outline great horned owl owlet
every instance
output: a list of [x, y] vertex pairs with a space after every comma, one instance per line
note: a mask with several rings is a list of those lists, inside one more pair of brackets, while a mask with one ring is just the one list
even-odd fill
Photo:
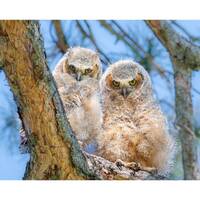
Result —
[[103, 119], [103, 129], [102, 133], [98, 135], [98, 150], [97, 154], [109, 160], [114, 162], [119, 159], [125, 162], [137, 162], [143, 166], [156, 168], [160, 174], [168, 173], [171, 160], [174, 144], [173, 140], [168, 133], [166, 120], [158, 105], [156, 103], [153, 97], [151, 83], [149, 75], [141, 65], [130, 60], [125, 60], [123, 61], [119, 61], [109, 66], [100, 81], [100, 87], [102, 99]]
[[100, 131], [102, 118], [100, 105], [99, 98], [99, 87], [98, 80], [101, 74], [101, 65], [100, 60], [96, 52], [85, 48], [77, 47], [69, 48], [68, 52], [64, 56], [59, 62], [55, 68], [53, 74], [56, 81], [59, 93], [63, 102], [67, 117], [73, 130], [76, 135], [78, 140], [83, 144], [83, 147], [92, 142], [96, 134]]

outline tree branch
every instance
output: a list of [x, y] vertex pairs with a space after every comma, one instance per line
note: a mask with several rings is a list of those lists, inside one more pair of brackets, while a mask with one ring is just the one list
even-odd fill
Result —
[[191, 69], [192, 70], [200, 70], [200, 47], [197, 46], [193, 44], [183, 37], [177, 33], [167, 21], [152, 20], [148, 20], [147, 22], [146, 20], [147, 25], [149, 26], [169, 52], [172, 58], [173, 58], [182, 65], [182, 67]]
[[138, 169], [131, 169], [124, 166], [118, 166], [117, 163], [114, 163], [107, 160], [103, 158], [98, 156], [85, 153], [86, 158], [88, 159], [88, 163], [91, 169], [97, 174], [100, 179], [105, 180], [160, 180], [167, 179], [167, 177], [163, 176], [157, 175], [155, 171], [154, 171], [150, 168], [146, 168], [138, 167]]
[[104, 57], [104, 61], [103, 59], [104, 64], [106, 64], [111, 63], [109, 58], [101, 49], [97, 43], [94, 36], [90, 26], [89, 25], [86, 20], [84, 21], [86, 25], [89, 32], [88, 34], [87, 32], [83, 27], [79, 21], [77, 19], [76, 23], [78, 28], [83, 36], [89, 39], [95, 47], [98, 52]]
[[123, 37], [127, 37], [138, 50], [139, 51], [143, 53], [145, 56], [147, 53], [143, 47], [136, 41], [132, 38], [134, 37], [132, 37], [118, 24], [115, 20], [111, 20], [112, 23], [120, 30], [123, 35]]
[[171, 23], [181, 30], [189, 39], [191, 42], [199, 41], [200, 39], [199, 37], [196, 37], [191, 34], [182, 26], [175, 20], [171, 20]]
[[158, 21], [150, 20], [146, 22], [155, 34], [160, 40], [170, 53], [171, 60], [173, 64], [174, 73], [175, 95], [175, 104], [176, 120], [176, 124], [179, 128], [179, 135], [181, 140], [183, 164], [184, 172], [184, 178], [192, 180], [196, 179], [200, 179], [199, 169], [198, 162], [198, 152], [196, 138], [192, 133], [194, 132], [193, 117], [193, 109], [191, 93], [191, 76], [192, 70], [199, 69], [200, 63], [200, 49], [196, 46], [187, 41], [187, 40], [174, 31], [170, 24], [165, 21]]
[[15, 99], [24, 124], [25, 129], [28, 134], [28, 138], [31, 149], [31, 157], [25, 175], [25, 179], [82, 179], [92, 174], [88, 167], [87, 162], [75, 138], [67, 121], [61, 100], [60, 99], [56, 86], [50, 71], [47, 66], [42, 42], [37, 22], [31, 21], [1, 21], [0, 23], [3, 28], [3, 32], [8, 35], [8, 45], [3, 47], [1, 45], [1, 56], [3, 56], [5, 63], [3, 69], [7, 78]]
[[69, 47], [69, 45], [67, 41], [63, 32], [62, 26], [61, 25], [61, 21], [59, 20], [54, 20], [51, 22], [53, 22], [55, 29], [56, 34], [57, 36], [57, 40], [56, 44], [57, 46], [63, 54], [66, 53], [66, 52]]
[[130, 48], [130, 50], [138, 56], [141, 57], [141, 56], [140, 52], [136, 49], [135, 50], [135, 45], [132, 45], [131, 42], [126, 39], [126, 37], [120, 33], [119, 33], [114, 29], [113, 28], [106, 20], [99, 20], [100, 25], [103, 27], [113, 35], [118, 39], [116, 40], [120, 40], [126, 45]]
[[152, 65], [152, 69], [153, 68], [158, 71], [158, 72], [162, 77], [164, 76], [168, 82], [169, 83], [168, 77], [165, 74], [166, 71], [159, 65], [156, 63], [155, 62], [152, 55], [147, 52], [142, 46], [129, 35], [115, 20], [110, 21], [119, 29], [119, 31], [115, 30], [112, 26], [112, 25], [107, 22], [105, 21], [107, 20], [99, 20], [99, 22], [103, 28], [104, 27], [107, 30], [113, 35], [118, 39], [116, 40], [120, 40], [126, 45], [127, 45], [134, 54], [142, 60], [147, 59], [147, 61]]

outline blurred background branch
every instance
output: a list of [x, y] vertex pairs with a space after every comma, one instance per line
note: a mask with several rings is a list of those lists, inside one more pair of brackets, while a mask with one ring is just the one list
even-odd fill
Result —
[[76, 23], [79, 30], [82, 35], [83, 38], [88, 38], [94, 46], [95, 48], [102, 56], [103, 57], [102, 62], [105, 64], [111, 63], [110, 59], [99, 46], [98, 43], [97, 43], [91, 28], [88, 22], [86, 21], [88, 20], [84, 20], [83, 22], [85, 25], [87, 30], [84, 29], [86, 28], [84, 28], [79, 20], [77, 20]]
[[59, 20], [53, 20], [52, 22], [55, 28], [55, 30], [57, 37], [57, 41], [55, 42], [57, 46], [63, 54], [65, 53], [70, 46], [69, 45], [67, 39], [64, 34], [62, 27], [61, 21]]
[[172, 25], [176, 26], [176, 27], [182, 31], [188, 38], [191, 42], [200, 42], [200, 37], [198, 37], [194, 36], [181, 25], [176, 21], [178, 20], [171, 20]]
[[[169, 52], [171, 60], [173, 64], [174, 73], [175, 93], [175, 103], [176, 121], [176, 125], [178, 128], [179, 136], [181, 141], [182, 155], [182, 161], [184, 172], [184, 179], [191, 180], [200, 179], [200, 175], [198, 159], [198, 155], [197, 140], [196, 136], [194, 132], [193, 115], [193, 106], [191, 94], [191, 74], [192, 70], [198, 69], [200, 65], [199, 62], [200, 52], [200, 48], [190, 43], [184, 38], [177, 33], [173, 28], [170, 23], [166, 21], [153, 20], [145, 21], [154, 33], [157, 38], [161, 41], [164, 46]], [[186, 49], [189, 48], [189, 51]]]

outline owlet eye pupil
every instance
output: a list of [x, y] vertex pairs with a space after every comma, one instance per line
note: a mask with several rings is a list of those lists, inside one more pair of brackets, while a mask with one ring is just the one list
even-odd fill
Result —
[[73, 72], [77, 71], [76, 70], [75, 66], [73, 65], [69, 65], [69, 69]]
[[136, 80], [134, 79], [130, 81], [129, 80], [129, 85], [134, 86], [136, 84]]
[[115, 88], [119, 88], [120, 84], [118, 81], [113, 80], [112, 83], [112, 84]]
[[89, 69], [85, 69], [85, 74], [88, 74], [92, 72], [92, 69], [88, 68]]

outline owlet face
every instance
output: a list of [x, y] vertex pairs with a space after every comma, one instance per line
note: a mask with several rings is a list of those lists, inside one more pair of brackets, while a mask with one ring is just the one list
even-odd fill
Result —
[[138, 68], [136, 64], [130, 61], [119, 61], [110, 66], [109, 72], [106, 77], [105, 82], [106, 80], [106, 87], [107, 87], [125, 98], [126, 98], [131, 95], [135, 95], [134, 94], [140, 87], [143, 83], [144, 79], [144, 77], [142, 73]]
[[85, 48], [76, 47], [70, 49], [68, 54], [68, 58], [66, 62], [66, 72], [76, 79], [78, 81], [80, 81], [88, 78], [89, 77], [98, 79], [101, 73], [101, 67], [100, 60], [96, 52], [93, 51]]

